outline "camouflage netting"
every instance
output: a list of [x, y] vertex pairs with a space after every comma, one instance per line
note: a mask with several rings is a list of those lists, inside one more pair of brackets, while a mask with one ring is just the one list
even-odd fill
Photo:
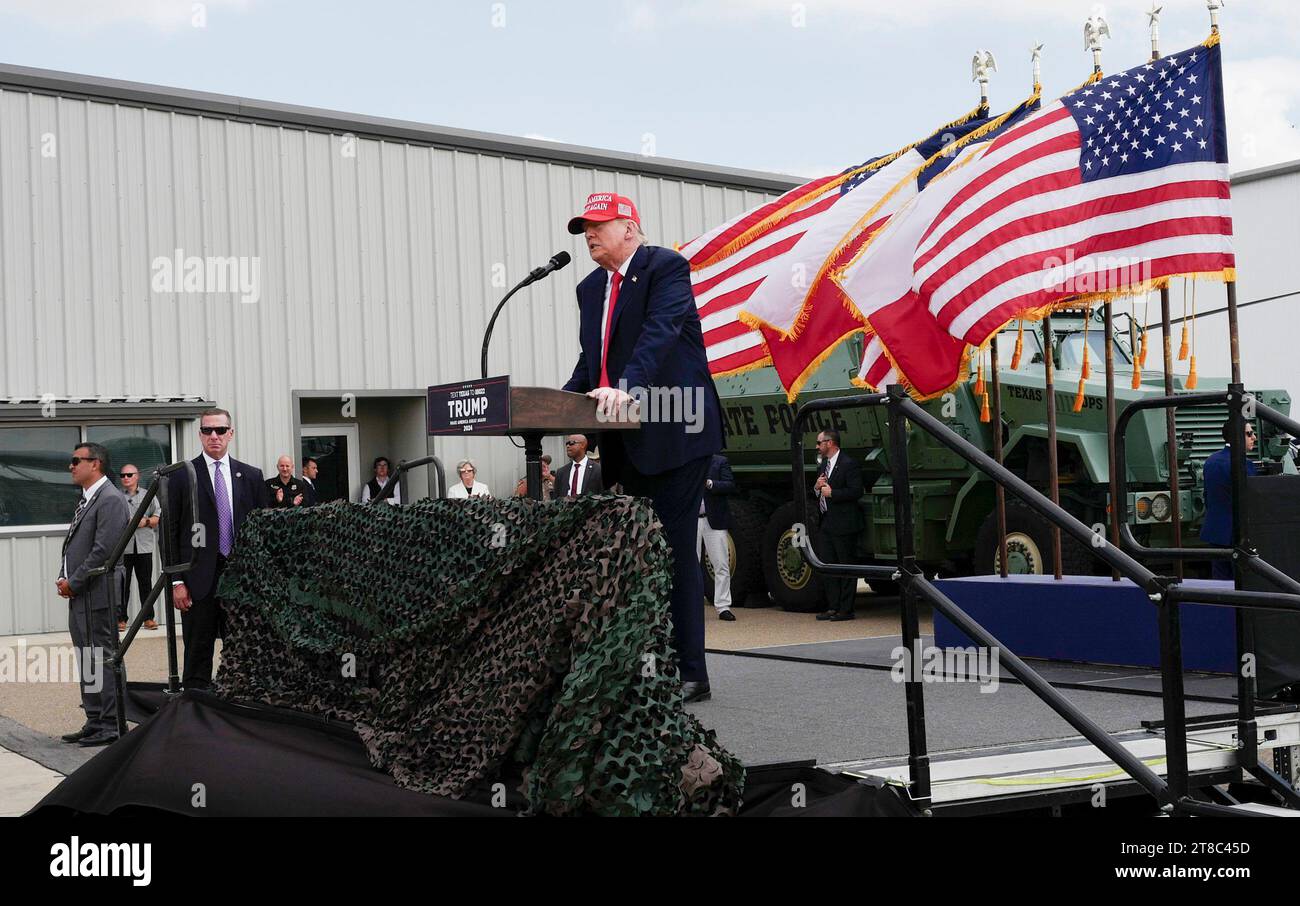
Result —
[[524, 766], [524, 792], [534, 813], [623, 815], [728, 814], [737, 811], [744, 782], [743, 767], [682, 705], [667, 616], [672, 562], [660, 525], [644, 499], [586, 496], [542, 505], [526, 499], [419, 502], [408, 506], [333, 504], [307, 509], [261, 511], [247, 521], [221, 587], [229, 622], [217, 682], [220, 695], [281, 706], [351, 722], [368, 748], [371, 761], [409, 789], [458, 797], [514, 760]]

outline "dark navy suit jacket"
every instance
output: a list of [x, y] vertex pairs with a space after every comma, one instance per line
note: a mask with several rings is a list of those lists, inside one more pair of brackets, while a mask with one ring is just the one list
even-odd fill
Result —
[[[690, 461], [716, 453], [724, 447], [718, 394], [708, 370], [701, 325], [691, 286], [688, 262], [678, 253], [662, 247], [642, 246], [633, 254], [614, 308], [607, 367], [610, 383], [636, 395], [637, 389], [676, 388], [691, 398], [693, 425], [685, 424], [682, 410], [647, 412], [643, 402], [640, 430], [602, 432], [600, 443], [603, 478], [608, 487], [620, 480], [622, 461], [629, 461], [644, 476], [671, 471]], [[576, 286], [580, 316], [580, 353], [574, 370], [563, 390], [584, 393], [599, 385], [603, 336], [601, 332], [607, 271], [598, 267]]]
[[732, 471], [726, 457], [720, 454], [713, 454], [706, 480], [712, 482], [712, 488], [706, 487], [704, 495], [704, 505], [709, 527], [715, 530], [730, 530], [733, 526], [727, 496], [736, 493], [737, 489]]
[[[1200, 534], [1201, 539], [1207, 543], [1220, 546], [1231, 546], [1233, 531], [1231, 489], [1231, 451], [1227, 446], [1208, 457], [1204, 463], [1203, 472], [1206, 511]], [[1246, 469], [1248, 475], [1255, 475], [1258, 470], [1254, 462], [1247, 458]]]
[[[192, 549], [193, 525], [201, 522], [204, 527], [204, 546], [199, 548], [193, 569], [173, 577], [185, 582], [193, 600], [206, 600], [214, 590], [219, 544], [215, 494], [205, 458], [201, 454], [193, 459], [198, 485], [197, 499], [198, 514], [191, 512], [187, 472], [183, 470], [174, 474], [169, 486], [170, 511], [180, 516], [173, 520], [172, 535], [179, 561], [188, 560]], [[253, 511], [270, 505], [261, 470], [228, 456], [234, 506], [232, 516], [233, 527], [236, 537], [246, 517]]]

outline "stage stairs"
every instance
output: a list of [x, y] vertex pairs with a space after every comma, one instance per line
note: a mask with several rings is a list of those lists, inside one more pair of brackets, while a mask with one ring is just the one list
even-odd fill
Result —
[[[818, 399], [799, 406], [791, 431], [792, 487], [800, 524], [810, 525], [805, 442], [814, 413], [869, 407], [885, 407], [889, 432], [886, 462], [891, 479], [897, 565], [823, 562], [803, 531], [802, 556], [821, 575], [895, 581], [900, 589], [903, 650], [914, 651], [919, 641], [918, 603], [928, 604], [980, 648], [998, 655], [1001, 667], [1081, 734], [1079, 738], [966, 752], [930, 753], [926, 739], [924, 678], [913, 675], [904, 680], [909, 751], [907, 758], [822, 767], [897, 787], [920, 814], [987, 814], [1043, 807], [1092, 806], [1131, 799], [1141, 808], [1179, 816], [1263, 816], [1300, 814], [1300, 800], [1289, 767], [1300, 740], [1300, 718], [1293, 709], [1257, 711], [1254, 670], [1238, 670], [1235, 712], [1216, 722], [1187, 720], [1180, 605], [1194, 603], [1234, 608], [1238, 664], [1255, 663], [1254, 627], [1247, 612], [1300, 612], [1300, 582], [1263, 560], [1248, 540], [1249, 517], [1246, 508], [1245, 428], [1247, 413], [1300, 437], [1300, 424], [1249, 396], [1237, 381], [1223, 391], [1146, 398], [1129, 404], [1116, 420], [1112, 537], [1101, 536], [1039, 490], [910, 399], [904, 387], [892, 384], [886, 392]], [[1158, 613], [1163, 721], [1137, 731], [1108, 733], [936, 586], [916, 563], [908, 437], [923, 434], [949, 449], [1055, 527], [1093, 553], [1106, 567], [1143, 588]], [[1146, 410], [1226, 406], [1230, 421], [1234, 542], [1232, 548], [1154, 549], [1141, 546], [1128, 528], [1124, 435], [1133, 417]], [[1236, 581], [1232, 590], [1193, 588], [1176, 577], [1156, 574], [1147, 564], [1208, 558], [1230, 560]], [[1240, 794], [1262, 789], [1272, 802], [1242, 803]], [[1270, 591], [1242, 590], [1247, 576], [1268, 584]], [[1279, 753], [1271, 767], [1260, 756]]]

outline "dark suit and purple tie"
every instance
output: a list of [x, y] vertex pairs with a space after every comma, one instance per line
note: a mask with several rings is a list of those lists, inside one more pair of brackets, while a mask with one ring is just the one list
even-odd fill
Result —
[[269, 505], [269, 498], [261, 471], [228, 455], [225, 448], [234, 430], [220, 424], [222, 416], [203, 415], [203, 428], [208, 428], [210, 420], [227, 429], [228, 435], [204, 434], [204, 452], [192, 460], [197, 482], [197, 514], [190, 509], [188, 473], [178, 471], [169, 488], [169, 511], [179, 514], [171, 525], [174, 548], [182, 563], [195, 554], [194, 567], [176, 577], [177, 606], [181, 611], [184, 640], [183, 684], [188, 688], [205, 688], [211, 684], [216, 639], [224, 634], [224, 614], [217, 596], [218, 581], [234, 548], [240, 527], [251, 512]]

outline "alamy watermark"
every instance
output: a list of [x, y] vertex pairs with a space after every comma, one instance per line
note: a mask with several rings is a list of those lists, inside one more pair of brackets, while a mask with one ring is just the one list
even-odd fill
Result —
[[704, 429], [705, 388], [701, 386], [684, 387], [680, 386], [629, 387], [626, 381], [621, 379], [616, 388], [632, 397], [632, 406], [617, 410], [611, 415], [605, 415], [598, 410], [596, 419], [601, 422], [617, 423], [629, 421], [634, 415], [642, 424], [657, 423], [684, 423], [687, 434], [696, 434]]
[[1042, 289], [1074, 295], [1110, 292], [1142, 286], [1152, 279], [1152, 263], [1150, 258], [1131, 256], [1100, 256], [1088, 255], [1077, 257], [1072, 249], [1067, 249], [1064, 257], [1050, 256], [1043, 260]]
[[891, 679], [896, 682], [953, 683], [968, 683], [979, 684], [981, 693], [995, 692], [1000, 684], [1000, 649], [972, 646], [964, 648], [952, 647], [922, 646], [920, 640], [916, 640], [911, 651], [904, 646], [897, 646], [891, 652]]
[[242, 303], [255, 304], [261, 299], [260, 284], [261, 259], [257, 256], [209, 256], [185, 255], [184, 250], [177, 247], [171, 256], [157, 256], [151, 263], [151, 289], [157, 293], [238, 294]]
[[25, 639], [20, 639], [0, 647], [0, 684], [78, 683], [84, 675], [87, 680], [87, 691], [94, 693], [102, 690], [104, 675], [104, 650], [97, 646], [81, 649], [68, 645], [37, 645], [29, 648]]

